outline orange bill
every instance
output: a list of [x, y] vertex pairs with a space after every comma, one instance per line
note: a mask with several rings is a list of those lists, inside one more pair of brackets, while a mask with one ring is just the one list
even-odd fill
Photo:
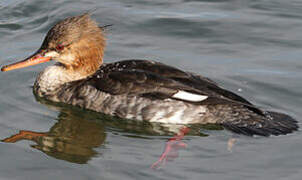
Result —
[[14, 63], [9, 65], [6, 65], [1, 68], [1, 71], [8, 71], [12, 70], [26, 67], [42, 63], [52, 60], [51, 59], [50, 57], [45, 57], [40, 54], [42, 53], [37, 53], [33, 55], [26, 59], [19, 62]]

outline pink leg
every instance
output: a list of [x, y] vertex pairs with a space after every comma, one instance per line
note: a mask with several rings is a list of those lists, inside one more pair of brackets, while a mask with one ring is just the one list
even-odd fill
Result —
[[152, 169], [156, 169], [160, 167], [162, 165], [164, 165], [167, 160], [171, 160], [177, 158], [178, 156], [178, 150], [181, 148], [185, 148], [187, 145], [181, 141], [183, 138], [190, 130], [188, 127], [185, 126], [181, 128], [179, 133], [173, 137], [169, 139], [167, 143], [166, 144], [165, 149], [164, 151], [160, 157], [151, 167]]

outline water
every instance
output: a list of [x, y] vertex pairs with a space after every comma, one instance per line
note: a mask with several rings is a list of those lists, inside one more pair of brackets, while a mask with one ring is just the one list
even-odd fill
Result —
[[[218, 82], [226, 88], [241, 95], [257, 105], [266, 109], [288, 113], [301, 123], [302, 87], [301, 81], [302, 15], [302, 1], [296, 0], [184, 0], [118, 0], [104, 1], [83, 0], [79, 1], [1, 0], [0, 5], [0, 64], [7, 64], [28, 56], [39, 47], [48, 29], [60, 19], [93, 10], [93, 18], [102, 25], [115, 24], [107, 32], [108, 44], [105, 57], [106, 63], [124, 59], [135, 58], [152, 59], [190, 71], [202, 74]], [[290, 135], [266, 138], [235, 135], [225, 130], [212, 130], [197, 127], [184, 140], [188, 147], [179, 151], [179, 157], [167, 163], [159, 170], [150, 170], [150, 165], [156, 161], [162, 152], [166, 141], [172, 135], [165, 128], [143, 123], [129, 122], [68, 106], [54, 104], [36, 99], [32, 93], [32, 85], [36, 76], [47, 64], [0, 74], [0, 138], [4, 139], [24, 130], [47, 135], [43, 137], [9, 144], [0, 142], [0, 179], [168, 179], [301, 179], [302, 172], [301, 131], [296, 132]], [[232, 138], [237, 139], [232, 149], [228, 150], [227, 143]]]

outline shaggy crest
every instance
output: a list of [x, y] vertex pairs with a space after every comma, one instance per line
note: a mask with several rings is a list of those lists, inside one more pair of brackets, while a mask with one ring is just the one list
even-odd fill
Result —
[[75, 71], [79, 73], [87, 76], [93, 74], [99, 67], [103, 61], [104, 49], [106, 44], [103, 29], [99, 27], [96, 22], [91, 19], [89, 14], [87, 13], [82, 15], [68, 18], [63, 20], [58, 23], [52, 28], [49, 31], [41, 47], [41, 50], [55, 50], [59, 54], [53, 58], [65, 66], [66, 70], [71, 71]]

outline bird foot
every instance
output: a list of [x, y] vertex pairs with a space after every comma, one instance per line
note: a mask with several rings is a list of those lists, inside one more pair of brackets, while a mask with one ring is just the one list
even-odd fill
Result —
[[153, 169], [157, 169], [164, 165], [168, 161], [170, 161], [178, 157], [179, 152], [178, 154], [179, 149], [188, 147], [186, 146], [188, 145], [181, 141], [183, 138], [185, 134], [189, 132], [189, 128], [187, 127], [183, 127], [177, 135], [169, 139], [167, 143], [166, 144], [165, 149], [161, 156], [160, 157], [156, 162], [152, 164], [151, 168]]

